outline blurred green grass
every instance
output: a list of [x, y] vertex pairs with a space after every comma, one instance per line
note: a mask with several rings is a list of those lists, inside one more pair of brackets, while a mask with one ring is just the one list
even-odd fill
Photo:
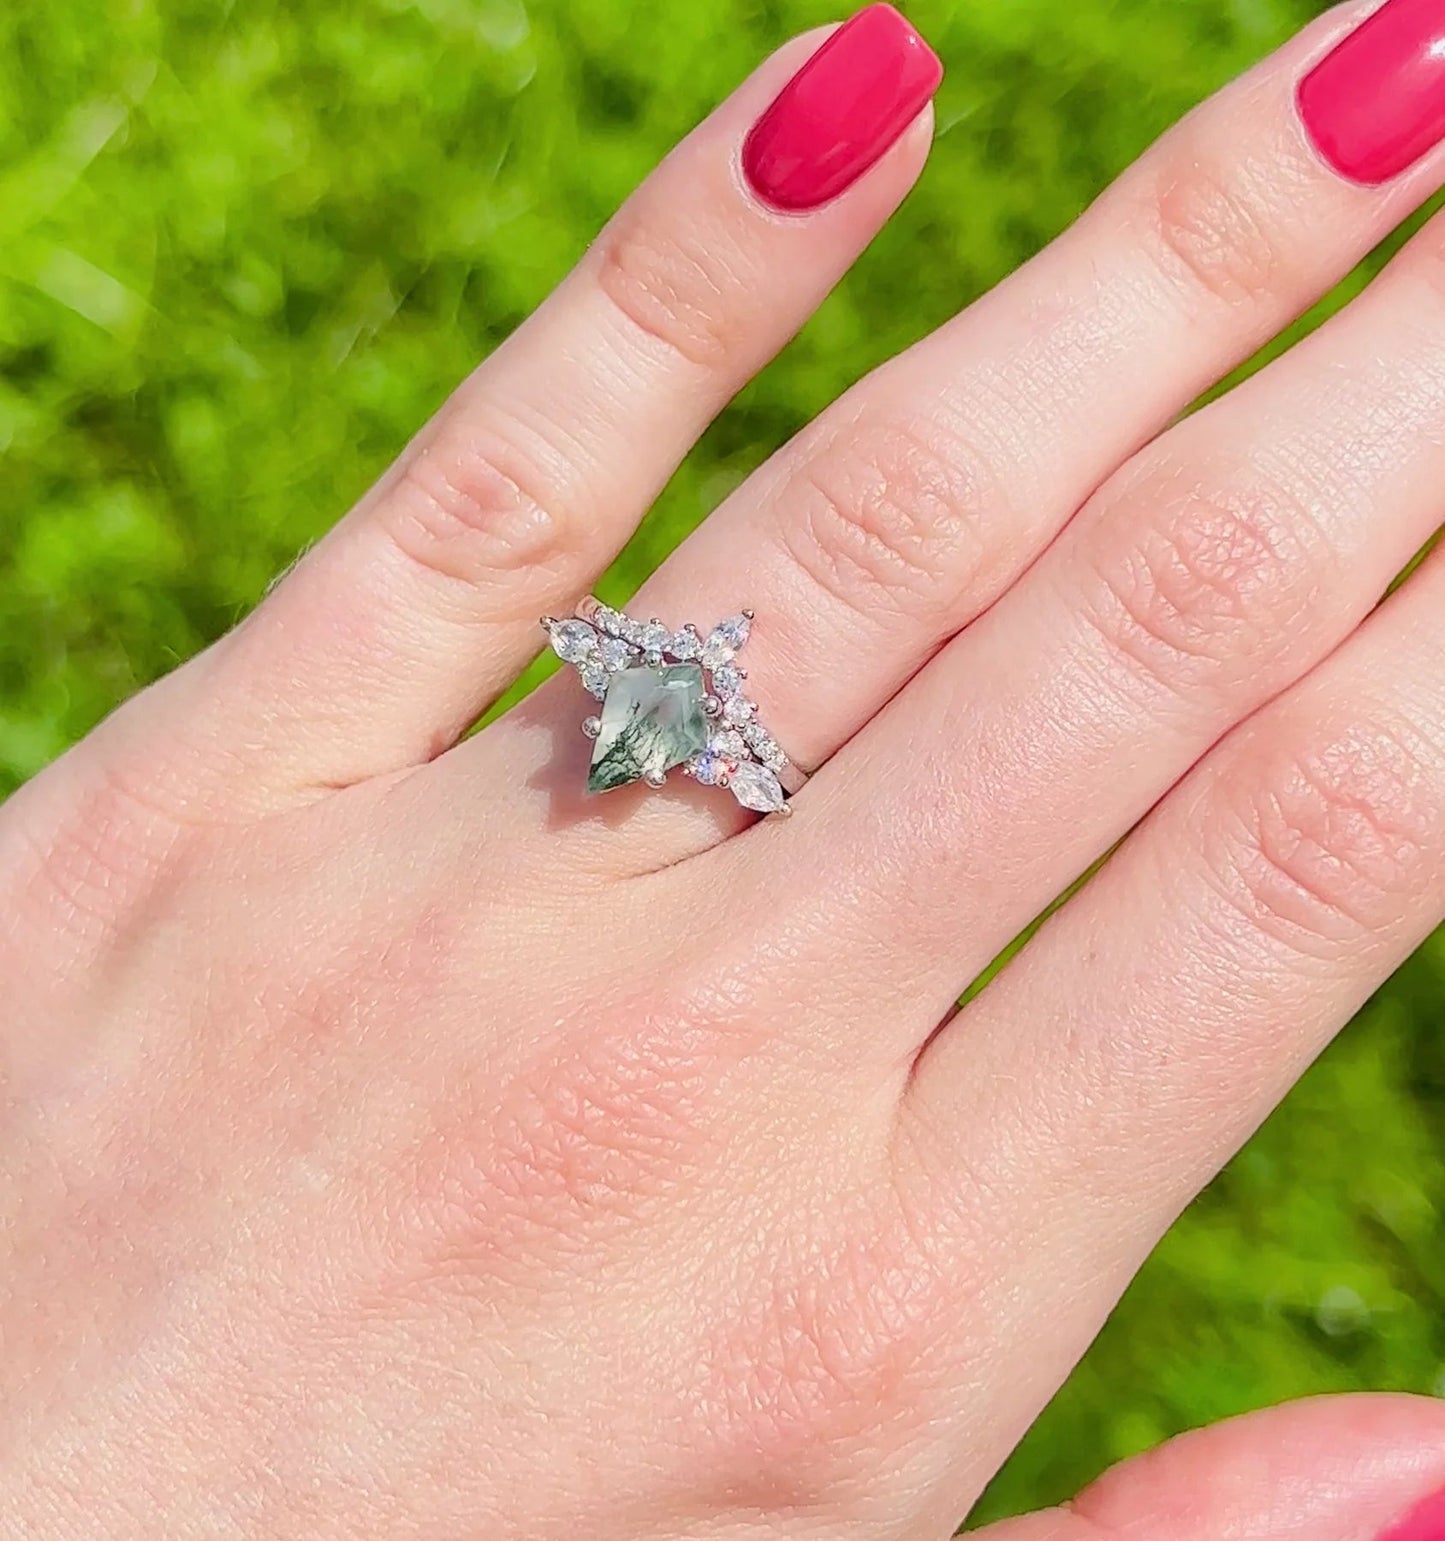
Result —
[[[20, 0], [0, 17], [0, 795], [47, 762], [122, 698], [204, 644], [254, 603], [274, 573], [346, 508], [465, 371], [526, 315], [647, 168], [773, 45], [836, 14], [821, 0], [394, 0]], [[1247, 1150], [1173, 1229], [1100, 1340], [984, 1501], [987, 1516], [1058, 1499], [1109, 1462], [1198, 1422], [1303, 1393], [1365, 1386], [1445, 1392], [1445, 946], [1437, 939], [1388, 985]], [[607, 582], [620, 596], [766, 454], [859, 373], [937, 324], [1045, 243], [1166, 124], [1304, 22], [1314, 6], [1269, 0], [918, 0], [909, 8], [948, 62], [936, 156], [916, 195], [798, 342], [710, 430]]]

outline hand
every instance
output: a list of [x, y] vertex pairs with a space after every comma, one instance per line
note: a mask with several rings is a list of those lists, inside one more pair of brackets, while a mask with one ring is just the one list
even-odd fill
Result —
[[[1445, 227], [1429, 225], [1369, 293], [1246, 385], [1171, 427], [1185, 406], [1323, 292], [1445, 178], [1404, 65], [1428, 56], [1423, 0], [1396, 0], [1361, 34], [1362, 6], [1333, 15], [1177, 128], [1050, 249], [932, 338], [862, 382], [724, 504], [652, 579], [633, 611], [703, 624], [751, 604], [748, 691], [799, 764], [819, 767], [790, 820], [757, 824], [720, 788], [638, 786], [587, 796], [586, 696], [569, 670], [472, 738], [457, 740], [533, 656], [538, 614], [571, 610], [712, 415], [801, 323], [919, 174], [930, 139], [931, 60], [891, 12], [875, 7], [819, 55], [820, 35], [784, 48], [656, 171], [559, 291], [459, 392], [373, 493], [228, 638], [125, 707], [0, 814], [0, 976], [5, 984], [3, 1535], [31, 1538], [485, 1538], [489, 1541], [944, 1537], [1066, 1374], [1160, 1233], [1378, 982], [1440, 919], [1445, 859], [1445, 565], [1434, 557], [1379, 609], [1376, 602], [1440, 521], [1445, 455]], [[998, 1541], [1369, 1539], [1445, 1483], [1445, 1410], [1389, 1398], [1310, 1404], [1201, 1434], [1118, 1471], [1071, 1509], [1002, 1526]], [[1128, 833], [1114, 859], [963, 1012], [957, 994], [1030, 919]], [[1407, 1534], [1439, 1541], [1438, 1503]]]

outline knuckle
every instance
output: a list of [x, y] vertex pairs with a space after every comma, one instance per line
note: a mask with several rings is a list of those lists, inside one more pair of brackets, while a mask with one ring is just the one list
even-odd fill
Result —
[[1445, 838], [1445, 812], [1439, 799], [1439, 777], [1430, 773], [1422, 740], [1405, 723], [1354, 723], [1322, 734], [1304, 749], [1277, 748], [1229, 800], [1214, 866], [1228, 893], [1260, 928], [1303, 950], [1340, 947], [1391, 924], [1427, 878]]
[[663, 214], [644, 200], [634, 199], [600, 236], [596, 253], [597, 279], [601, 292], [628, 325], [687, 364], [711, 372], [725, 368], [738, 350], [747, 328], [746, 299], [727, 266], [731, 248], [725, 232]]
[[1245, 165], [1222, 171], [1204, 158], [1178, 157], [1154, 186], [1146, 219], [1146, 244], [1160, 267], [1173, 282], [1182, 281], [1195, 294], [1230, 305], [1261, 300], [1293, 289], [1286, 242], [1263, 189], [1268, 181]]
[[748, 1304], [731, 1314], [704, 1350], [701, 1405], [723, 1413], [710, 1427], [714, 1445], [760, 1509], [795, 1508], [811, 1505], [846, 1480], [859, 1442], [876, 1441], [883, 1426], [905, 1438], [908, 1423], [927, 1417], [922, 1409], [934, 1382], [946, 1374], [937, 1364], [940, 1323], [949, 1307], [950, 1287], [936, 1259], [913, 1250], [891, 1219], [880, 1217], [871, 1201], [855, 1200], [844, 1239], [828, 1241], [807, 1234], [782, 1242], [769, 1261], [770, 1279], [747, 1293]]
[[1175, 695], [1204, 688], [1231, 689], [1243, 670], [1258, 671], [1260, 650], [1284, 634], [1321, 586], [1330, 559], [1314, 519], [1295, 495], [1267, 484], [1182, 484], [1170, 477], [1147, 479], [1095, 524], [1087, 540], [1084, 617], [1133, 673]]
[[787, 555], [835, 602], [872, 620], [891, 613], [916, 623], [941, 624], [953, 614], [984, 565], [986, 550], [982, 533], [988, 515], [997, 508], [996, 485], [983, 460], [952, 432], [939, 425], [887, 417], [863, 423], [857, 430], [837, 435], [808, 458], [785, 490], [781, 531]]
[[[510, 591], [519, 575], [534, 573], [545, 579], [560, 579], [575, 560], [578, 532], [586, 524], [570, 476], [554, 452], [517, 426], [459, 416], [408, 454], [378, 516], [384, 536], [406, 561], [432, 578], [469, 587], [485, 586], [494, 577], [508, 577]], [[531, 606], [530, 595], [517, 596], [519, 612]]]
[[674, 1195], [692, 1193], [704, 1180], [702, 1170], [714, 1157], [709, 1113], [717, 1075], [706, 1037], [669, 1018], [652, 1015], [642, 1022], [609, 1027], [583, 1021], [571, 1043], [554, 1044], [532, 1065], [519, 1068], [487, 1113], [483, 1137], [477, 1138], [475, 1105], [464, 1105], [419, 1151], [413, 1183], [423, 1233], [432, 1238], [428, 1272], [484, 1278], [521, 1274], [521, 1283], [560, 1246], [573, 1255], [601, 1249], [620, 1232], [632, 1231]]
[[44, 927], [99, 945], [114, 937], [131, 914], [153, 893], [189, 838], [191, 829], [139, 780], [112, 766], [104, 766], [55, 817], [35, 829], [23, 823], [8, 825], [0, 851], [0, 866], [9, 895], [10, 919], [40, 917]]

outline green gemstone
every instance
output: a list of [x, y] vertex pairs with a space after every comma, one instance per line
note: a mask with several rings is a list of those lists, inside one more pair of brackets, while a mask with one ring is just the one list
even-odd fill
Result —
[[703, 704], [706, 696], [702, 669], [694, 663], [658, 667], [638, 667], [620, 671], [612, 676], [600, 715], [601, 727], [594, 749], [588, 781], [589, 792], [607, 791], [664, 772], [688, 761], [707, 746], [708, 723]]

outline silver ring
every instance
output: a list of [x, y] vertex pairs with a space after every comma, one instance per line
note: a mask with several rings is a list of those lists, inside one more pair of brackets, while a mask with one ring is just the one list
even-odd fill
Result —
[[594, 743], [587, 790], [598, 793], [640, 781], [659, 789], [674, 768], [702, 784], [729, 790], [742, 806], [764, 814], [785, 816], [791, 812], [788, 800], [808, 780], [759, 720], [756, 704], [743, 692], [747, 674], [735, 661], [751, 633], [754, 612], [745, 610], [721, 622], [705, 635], [693, 624], [673, 631], [657, 618], [642, 623], [588, 595], [570, 619], [541, 618], [556, 655], [575, 668], [585, 688], [602, 704], [600, 712], [585, 719], [581, 728]]

